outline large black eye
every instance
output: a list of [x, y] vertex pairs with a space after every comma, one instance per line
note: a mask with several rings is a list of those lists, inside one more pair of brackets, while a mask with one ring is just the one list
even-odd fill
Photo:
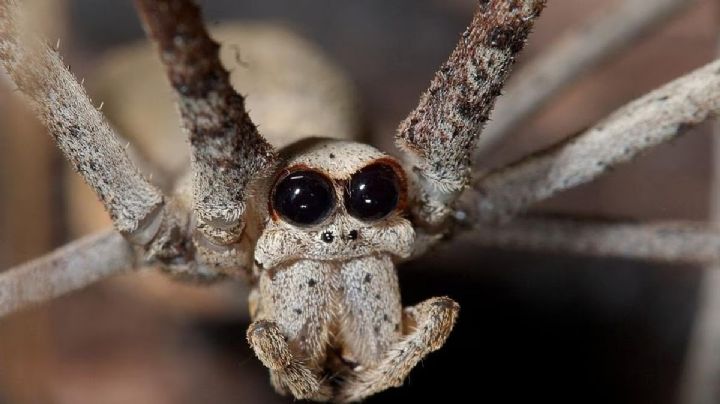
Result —
[[333, 187], [325, 177], [318, 173], [311, 171], [296, 171], [289, 174], [276, 184], [272, 197], [273, 207], [285, 221], [299, 225], [308, 225], [317, 224], [327, 217], [334, 207], [335, 200]]
[[393, 169], [385, 164], [373, 164], [361, 170], [353, 175], [350, 181], [349, 188], [345, 196], [345, 202], [347, 210], [352, 216], [364, 220], [377, 220], [386, 216], [390, 213], [397, 207], [399, 200], [399, 190], [398, 179]]

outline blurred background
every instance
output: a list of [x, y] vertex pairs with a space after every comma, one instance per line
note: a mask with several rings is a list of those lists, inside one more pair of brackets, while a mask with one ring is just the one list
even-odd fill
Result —
[[[474, 249], [469, 237], [427, 257], [399, 268], [404, 304], [414, 304], [430, 296], [449, 295], [462, 304], [460, 321], [444, 348], [429, 357], [413, 371], [405, 386], [374, 397], [367, 402], [393, 402], [418, 398], [506, 402], [547, 401], [557, 402], [676, 403], [688, 341], [697, 305], [701, 268], [650, 264], [631, 261]], [[174, 283], [150, 271], [110, 279], [86, 289], [0, 320], [0, 403], [252, 403], [291, 402], [273, 393], [267, 374], [247, 346], [243, 287], [234, 284], [203, 288]], [[317, 99], [337, 100], [345, 134], [356, 133], [390, 151], [395, 126], [408, 113], [469, 22], [477, 2], [469, 0], [412, 0], [345, 2], [330, 0], [201, 1], [211, 28], [230, 23], [263, 27], [236, 41], [260, 41], [260, 51], [234, 50], [235, 69], [243, 71], [248, 56], [282, 64], [280, 72], [301, 71], [321, 78], [301, 77], [294, 93], [328, 91]], [[94, 99], [144, 156], [157, 163], [156, 181], [177, 173], [183, 162], [183, 135], [174, 133], [170, 147], [156, 133], [177, 132], [167, 92], [153, 109], [141, 108], [151, 95], [143, 93], [165, 84], [150, 68], [140, 67], [144, 38], [130, 1], [34, 0], [40, 6], [32, 15], [51, 39], [61, 37], [61, 52], [77, 77], [84, 77]], [[0, 80], [0, 270], [37, 256], [72, 239], [110, 224], [93, 196], [63, 161], [50, 139], [6, 83]], [[629, 100], [714, 59], [719, 28], [717, 1], [699, 0], [619, 56], [593, 69], [520, 130], [511, 143], [500, 146], [492, 160], [506, 161], [585, 128]], [[542, 204], [540, 211], [638, 219], [708, 219], [712, 151], [709, 124], [595, 181]], [[618, 0], [551, 0], [520, 60], [520, 65], [538, 55], [562, 34]], [[239, 91], [258, 100], [257, 115], [272, 107], [274, 98], [257, 93], [270, 86], [250, 83]], [[306, 112], [303, 118], [312, 123], [315, 115]], [[291, 47], [307, 57], [293, 56]], [[237, 45], [228, 38], [225, 49]]]

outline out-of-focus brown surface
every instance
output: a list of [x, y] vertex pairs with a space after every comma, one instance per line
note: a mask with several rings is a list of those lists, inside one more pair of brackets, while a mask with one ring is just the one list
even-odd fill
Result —
[[[48, 250], [54, 241], [56, 221], [54, 221], [52, 171], [53, 159], [52, 144], [40, 125], [26, 108], [14, 100], [5, 98], [0, 103], [0, 159], [4, 165], [0, 172], [0, 187], [2, 194], [0, 205], [0, 266], [5, 267], [28, 260]], [[8, 390], [8, 398], [19, 402], [38, 397], [38, 392], [28, 383], [36, 373], [42, 377], [47, 374], [45, 364], [52, 353], [49, 348], [48, 311], [43, 307], [23, 315], [14, 317], [0, 323], [0, 390]], [[23, 136], [7, 136], [9, 128], [22, 132]], [[34, 364], [33, 368], [11, 365], [28, 361]]]
[[[45, 252], [58, 242], [61, 221], [56, 217], [62, 211], [57, 208], [57, 189], [53, 172], [57, 171], [60, 162], [51, 140], [29, 110], [16, 98], [7, 96], [13, 90], [0, 74], [0, 269], [25, 261]], [[44, 392], [35, 388], [31, 380], [36, 377], [47, 379], [53, 373], [49, 364], [53, 359], [52, 338], [49, 325], [50, 315], [46, 306], [0, 321], [0, 402], [44, 402], [47, 397]], [[47, 34], [56, 34], [64, 30], [63, 19], [64, 6], [62, 0], [54, 3], [43, 0], [32, 0], [27, 2], [31, 14]], [[61, 19], [56, 22], [50, 19], [53, 14]], [[30, 362], [33, 366], [19, 366]]]
[[[487, 252], [460, 254], [474, 249], [468, 247], [444, 248], [431, 258], [400, 269], [407, 304], [432, 295], [448, 294], [462, 302], [461, 320], [446, 348], [430, 357], [403, 389], [379, 396], [376, 401], [447, 395], [510, 402], [544, 398], [559, 402], [672, 402], [693, 314], [697, 270], [614, 261]], [[0, 321], [0, 403], [223, 403], [288, 402], [272, 393], [265, 372], [245, 345], [245, 314], [196, 307], [215, 304], [200, 297], [176, 304], [166, 302], [203, 291], [182, 290], [167, 281], [145, 273], [107, 282]], [[395, 126], [411, 108], [471, 17], [474, 1], [407, 0], [358, 2], [269, 0], [261, 1], [215, 0], [203, 2], [209, 19], [271, 20], [299, 32], [325, 50], [355, 81], [368, 128], [376, 143], [390, 149]], [[42, 131], [4, 89], [0, 91], [0, 264], [4, 267], [46, 251], [63, 239], [109, 223], [86, 188], [68, 185], [57, 166], [58, 154]], [[718, 28], [717, 5], [711, 0], [700, 0], [697, 5], [620, 57], [599, 68], [570, 89], [494, 156], [499, 161], [510, 159], [586, 127], [630, 99], [713, 58]], [[546, 202], [541, 209], [638, 218], [706, 218], [710, 149], [705, 128], [654, 151], [598, 181]], [[106, 51], [141, 36], [129, 2], [69, 1], [71, 22], [60, 47], [77, 75], [92, 78]], [[530, 59], [567, 28], [608, 4], [610, 0], [552, 0], [521, 60]], [[154, 294], [143, 293], [143, 283], [159, 285]], [[459, 374], [459, 363], [476, 368], [469, 374]], [[73, 215], [62, 211], [66, 205], [76, 206]]]

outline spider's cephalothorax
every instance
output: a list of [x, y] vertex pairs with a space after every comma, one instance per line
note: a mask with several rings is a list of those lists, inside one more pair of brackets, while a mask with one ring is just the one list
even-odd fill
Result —
[[459, 307], [449, 298], [435, 298], [403, 311], [394, 263], [409, 256], [414, 249], [415, 231], [405, 214], [407, 183], [403, 169], [397, 161], [369, 146], [352, 142], [324, 139], [312, 139], [289, 147], [282, 155], [282, 167], [264, 190], [265, 200], [259, 199], [255, 207], [259, 213], [266, 213], [265, 223], [255, 249], [254, 289], [250, 296], [251, 315], [255, 321], [248, 332], [248, 339], [260, 358], [271, 371], [274, 386], [281, 392], [290, 392], [296, 397], [341, 401], [358, 399], [402, 382], [411, 368], [429, 352], [440, 347], [452, 329]]

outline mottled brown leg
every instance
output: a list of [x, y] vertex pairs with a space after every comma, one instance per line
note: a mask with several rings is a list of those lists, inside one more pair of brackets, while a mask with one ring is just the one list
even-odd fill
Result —
[[408, 317], [406, 321], [415, 324], [410, 326], [410, 332], [389, 348], [384, 358], [377, 366], [363, 369], [347, 380], [336, 398], [341, 402], [359, 401], [371, 395], [391, 387], [397, 387], [401, 385], [411, 370], [429, 353], [438, 349], [443, 345], [454, 326], [459, 310], [459, 305], [448, 297], [436, 297], [427, 300], [415, 306], [404, 309]]
[[449, 58], [436, 74], [427, 91], [423, 94], [417, 107], [401, 124], [395, 137], [396, 144], [403, 153], [413, 192], [411, 207], [413, 215], [422, 226], [432, 230], [440, 228], [452, 213], [455, 202], [468, 184], [471, 176], [471, 156], [483, 127], [489, 118], [496, 99], [499, 95], [518, 53], [524, 47], [526, 39], [545, 4], [545, 0], [484, 0], [479, 2], [473, 20]]

